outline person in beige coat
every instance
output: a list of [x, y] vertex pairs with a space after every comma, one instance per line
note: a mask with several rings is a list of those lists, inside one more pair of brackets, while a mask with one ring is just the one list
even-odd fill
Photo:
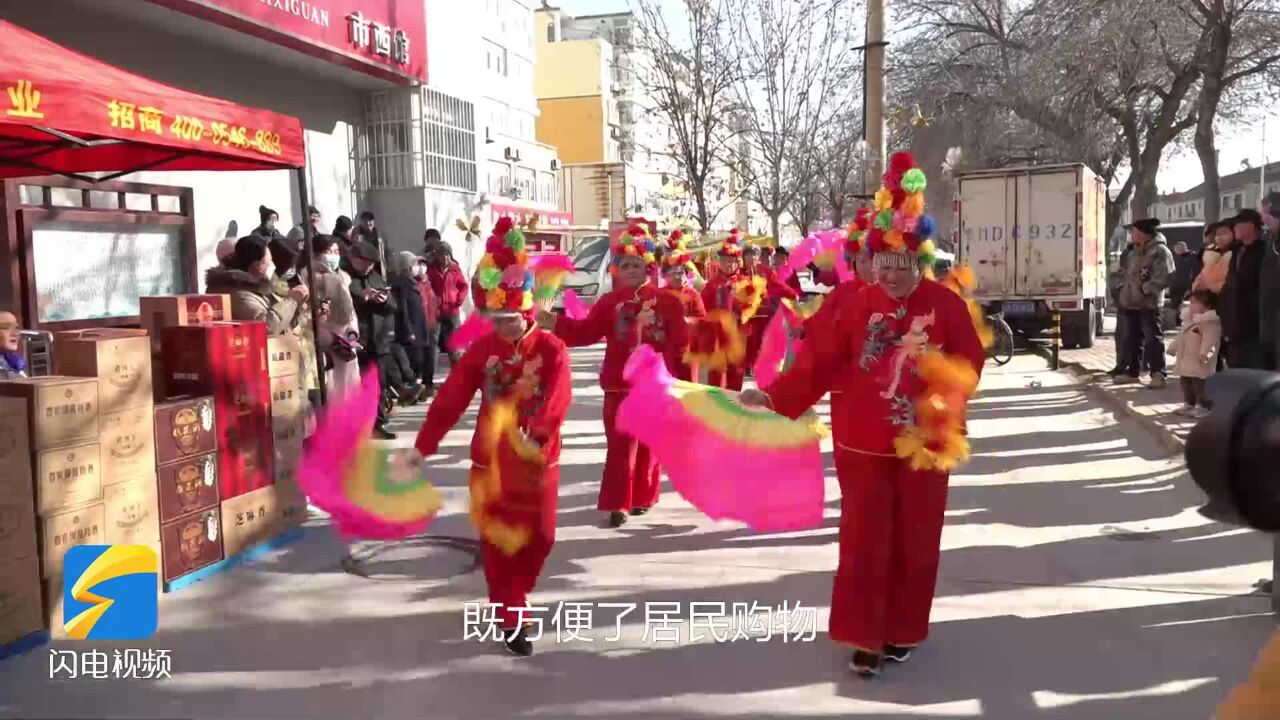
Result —
[[227, 265], [211, 268], [206, 272], [206, 292], [213, 294], [227, 294], [231, 296], [232, 318], [241, 321], [264, 321], [268, 335], [277, 336], [292, 333], [304, 317], [302, 307], [309, 297], [307, 287], [301, 284], [281, 295], [274, 281], [275, 267], [266, 240], [256, 236], [247, 236], [237, 241], [235, 251]]
[[1208, 290], [1198, 290], [1192, 294], [1188, 305], [1183, 314], [1183, 323], [1178, 336], [1169, 346], [1168, 353], [1176, 357], [1175, 371], [1180, 377], [1185, 403], [1175, 414], [1199, 419], [1208, 415], [1212, 405], [1206, 391], [1206, 380], [1216, 372], [1222, 333], [1222, 325], [1215, 308], [1217, 296]]

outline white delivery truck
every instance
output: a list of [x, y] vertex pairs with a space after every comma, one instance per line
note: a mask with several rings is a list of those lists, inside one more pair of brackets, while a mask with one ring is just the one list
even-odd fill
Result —
[[989, 313], [1002, 312], [1012, 328], [1028, 335], [1039, 334], [1051, 328], [1053, 310], [1061, 313], [1063, 347], [1068, 348], [1090, 348], [1101, 325], [1107, 297], [1105, 218], [1107, 195], [1103, 182], [1085, 165], [1071, 164], [969, 172], [958, 175], [954, 242], [960, 262], [973, 268], [977, 285], [975, 297]]

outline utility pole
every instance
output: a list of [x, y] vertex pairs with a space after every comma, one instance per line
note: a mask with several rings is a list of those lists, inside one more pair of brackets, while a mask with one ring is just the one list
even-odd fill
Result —
[[885, 134], [885, 109], [886, 99], [885, 76], [885, 22], [886, 0], [868, 0], [867, 9], [864, 102], [864, 133], [867, 146], [868, 161], [865, 174], [870, 178], [869, 187], [876, 187], [883, 172], [886, 155]]

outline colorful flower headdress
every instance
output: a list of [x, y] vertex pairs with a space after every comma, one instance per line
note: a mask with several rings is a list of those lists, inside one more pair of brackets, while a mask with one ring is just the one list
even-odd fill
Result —
[[861, 208], [857, 211], [854, 221], [848, 226], [844, 246], [844, 252], [847, 258], [853, 258], [861, 254], [867, 247], [867, 237], [872, 224], [872, 211], [867, 208]]
[[675, 229], [666, 240], [667, 252], [663, 258], [662, 263], [664, 271], [674, 269], [678, 267], [687, 269], [692, 272], [696, 272], [692, 256], [687, 247], [683, 232]]
[[718, 255], [722, 257], [730, 257], [741, 258], [744, 253], [744, 246], [742, 232], [735, 228], [724, 241], [718, 251]]
[[657, 263], [655, 253], [657, 246], [647, 227], [641, 223], [633, 223], [627, 231], [618, 240], [612, 250], [616, 260], [628, 256], [635, 256], [644, 259], [648, 267]]
[[927, 178], [910, 153], [900, 152], [891, 157], [889, 168], [883, 178], [883, 187], [875, 194], [875, 211], [866, 234], [866, 243], [875, 255], [884, 257], [878, 260], [877, 264], [902, 264], [914, 258], [923, 265], [931, 266], [936, 252], [932, 239], [937, 229], [935, 221], [924, 213]]
[[486, 253], [480, 262], [474, 288], [477, 307], [490, 314], [522, 314], [531, 311], [533, 306], [534, 275], [529, 271], [525, 234], [515, 227], [513, 219], [504, 216], [498, 220], [485, 246]]

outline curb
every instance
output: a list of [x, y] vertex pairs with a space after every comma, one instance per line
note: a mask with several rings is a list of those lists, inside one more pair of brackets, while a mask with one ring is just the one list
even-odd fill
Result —
[[[1185, 441], [1153, 418], [1137, 411], [1129, 403], [1109, 392], [1097, 380], [1097, 376], [1102, 373], [1092, 370], [1077, 362], [1060, 360], [1060, 371], [1069, 373], [1081, 381], [1080, 385], [1110, 409], [1125, 419], [1134, 421], [1156, 440], [1158, 444], [1171, 455], [1182, 455], [1185, 451]], [[1047, 360], [1051, 359], [1050, 350], [1036, 346], [1032, 350]]]

